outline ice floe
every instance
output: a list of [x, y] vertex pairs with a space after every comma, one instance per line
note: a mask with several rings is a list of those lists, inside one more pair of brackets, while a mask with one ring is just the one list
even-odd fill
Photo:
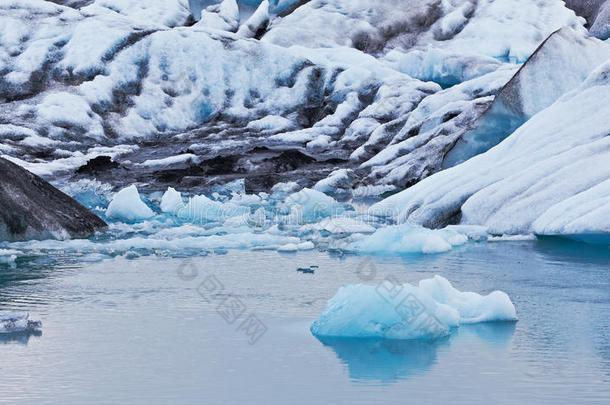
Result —
[[0, 334], [15, 333], [33, 331], [39, 330], [42, 326], [41, 321], [33, 321], [29, 319], [29, 314], [26, 312], [0, 312]]
[[363, 285], [343, 285], [329, 301], [319, 317], [311, 326], [311, 332], [318, 336], [362, 338], [409, 339], [435, 339], [448, 335], [461, 324], [500, 321], [516, 321], [517, 317], [515, 307], [506, 293], [499, 291], [494, 291], [487, 295], [482, 295], [472, 292], [461, 292], [454, 288], [447, 279], [439, 276], [420, 281], [418, 287], [408, 283], [400, 284], [392, 279], [385, 279], [379, 286]]

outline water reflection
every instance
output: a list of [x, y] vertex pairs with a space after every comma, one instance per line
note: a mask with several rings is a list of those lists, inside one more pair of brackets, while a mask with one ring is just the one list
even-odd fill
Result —
[[491, 347], [498, 348], [505, 348], [512, 341], [516, 328], [517, 322], [486, 322], [482, 323], [467, 325], [462, 325], [458, 328], [455, 339], [464, 339], [471, 336], [475, 336]]
[[42, 331], [38, 330], [29, 330], [25, 331], [10, 333], [5, 333], [7, 334], [0, 333], [0, 345], [5, 344], [16, 344], [27, 345], [31, 337], [35, 337], [37, 338], [42, 336]]
[[320, 342], [333, 350], [341, 362], [347, 366], [350, 379], [357, 381], [365, 381], [374, 380], [384, 383], [392, 383], [406, 378], [414, 374], [421, 374], [430, 368], [436, 361], [438, 348], [443, 345], [448, 346], [448, 338], [431, 341], [411, 340], [365, 339], [350, 338], [316, 337]]
[[323, 345], [333, 350], [340, 361], [347, 366], [350, 379], [355, 382], [378, 382], [384, 384], [389, 384], [406, 379], [411, 376], [425, 374], [437, 361], [437, 353], [440, 349], [474, 339], [481, 340], [488, 344], [492, 349], [501, 349], [507, 347], [514, 335], [516, 322], [495, 322], [460, 326], [454, 334], [446, 338], [429, 341], [423, 340], [399, 340], [326, 337], [315, 336]]
[[539, 236], [534, 245], [535, 250], [545, 255], [550, 259], [560, 262], [593, 264], [597, 265], [601, 264], [606, 265], [610, 265], [610, 246], [607, 244], [589, 244], [567, 238], [556, 236]]

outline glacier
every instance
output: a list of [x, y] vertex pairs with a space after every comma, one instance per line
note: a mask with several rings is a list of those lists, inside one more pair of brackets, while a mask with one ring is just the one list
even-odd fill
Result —
[[483, 296], [473, 292], [461, 292], [454, 288], [448, 280], [438, 275], [433, 278], [420, 281], [418, 287], [408, 283], [399, 284], [394, 280], [386, 279], [377, 286], [359, 284], [342, 286], [328, 302], [318, 319], [313, 322], [310, 329], [314, 335], [326, 337], [361, 338], [377, 338], [403, 340], [420, 339], [430, 340], [448, 336], [461, 324], [485, 322], [517, 322], [516, 310], [508, 295], [501, 291], [495, 291]]
[[[312, 161], [305, 186], [310, 188], [338, 168], [357, 165], [365, 174], [364, 185], [383, 183], [405, 187], [441, 169], [443, 155], [465, 133], [508, 79], [515, 64], [505, 60], [523, 61], [548, 34], [565, 25], [583, 34], [583, 20], [556, 0], [529, 6], [521, 13], [510, 10], [513, 21], [523, 22], [522, 30], [513, 29], [501, 17], [510, 8], [503, 2], [459, 3], [423, 1], [404, 15], [392, 15], [396, 1], [381, 1], [370, 14], [366, 2], [332, 1], [320, 8], [318, 2], [306, 2], [290, 12], [291, 2], [205, 2], [208, 17], [194, 23], [186, 1], [140, 2], [93, 1], [66, 5], [15, 0], [3, 9], [1, 45], [6, 74], [1, 80], [3, 107], [0, 114], [7, 122], [1, 142], [6, 154], [36, 173], [50, 177], [64, 176], [99, 155], [110, 155], [121, 167], [98, 174], [98, 179], [110, 182], [129, 175], [129, 182], [157, 180], [159, 188], [179, 185], [165, 180], [170, 170], [182, 170], [190, 182], [205, 181], [206, 160], [222, 158], [236, 162], [222, 169], [229, 174], [266, 169], [254, 159], [264, 147], [274, 150], [306, 150]], [[372, 26], [388, 17], [388, 31], [411, 22], [421, 30], [386, 40], [380, 54], [339, 42], [324, 50], [318, 42], [309, 43], [301, 32], [304, 28], [326, 39], [344, 35], [340, 29], [356, 19], [365, 30], [354, 34], [370, 42], [383, 33]], [[386, 166], [374, 172], [382, 156], [370, 161], [392, 143], [397, 143], [419, 131], [418, 118], [407, 119], [413, 110], [429, 115], [436, 111], [438, 117], [412, 148], [419, 150], [406, 158], [401, 147]], [[502, 52], [470, 46], [479, 32], [499, 32]], [[262, 188], [287, 180], [277, 168], [272, 179], [256, 176], [246, 180]], [[441, 87], [484, 77], [488, 79], [445, 93]], [[387, 179], [385, 175], [399, 165], [408, 166], [423, 159], [428, 163], [410, 170], [395, 170]], [[28, 29], [18, 23], [25, 13], [36, 21]], [[422, 54], [428, 66], [421, 73], [413, 70]], [[190, 164], [177, 157], [191, 154], [199, 157]], [[430, 22], [420, 21], [429, 9], [434, 9]], [[106, 33], [103, 41], [92, 40], [101, 29]], [[256, 8], [250, 16], [239, 15], [246, 7]], [[166, 162], [167, 168], [145, 163]], [[157, 145], [145, 145], [152, 138]], [[438, 101], [428, 104], [430, 96]]]
[[[606, 32], [607, 4], [600, 2], [501, 0], [489, 1], [419, 0], [404, 9], [397, 0], [383, 0], [372, 5], [362, 0], [262, 1], [110, 0], [54, 1], [11, 0], [0, 4], [0, 155], [65, 189], [82, 181], [96, 181], [116, 191], [135, 184], [147, 197], [146, 210], [135, 197], [109, 204], [108, 195], [73, 190], [78, 197], [97, 202], [89, 207], [109, 219], [136, 223], [168, 220], [203, 225], [261, 222], [254, 212], [265, 204], [280, 212], [282, 227], [299, 227], [333, 217], [354, 219], [347, 201], [392, 196], [372, 207], [362, 229], [374, 223], [375, 232], [354, 232], [344, 241], [326, 240], [320, 245], [343, 249], [381, 251], [372, 234], [389, 224], [390, 251], [439, 251], [454, 247], [457, 239], [442, 229], [438, 241], [425, 248], [419, 243], [399, 245], [402, 237], [429, 238], [420, 230], [402, 224], [440, 229], [453, 224], [482, 226], [490, 234], [586, 235], [603, 241], [608, 232], [604, 208], [606, 174], [602, 138], [582, 140], [605, 125], [597, 117], [605, 112], [602, 96], [586, 101], [584, 86], [610, 55]], [[201, 192], [243, 178], [245, 190], [228, 203]], [[555, 188], [543, 186], [553, 159], [582, 163], [575, 172], [565, 168]], [[166, 210], [148, 197], [170, 188], [185, 192], [185, 202], [174, 198]], [[260, 193], [274, 194], [275, 184], [293, 184], [272, 202]], [[516, 141], [536, 134], [540, 143]], [[598, 169], [577, 176], [585, 167]], [[305, 195], [313, 201], [293, 201]]]
[[[574, 229], [587, 233], [584, 224], [592, 226], [587, 231], [604, 235], [610, 234], [610, 224], [603, 208], [610, 174], [610, 167], [607, 163], [610, 156], [608, 133], [608, 104], [603, 102], [610, 94], [610, 63], [606, 62], [593, 71], [581, 85], [561, 97], [552, 105], [535, 115], [497, 146], [458, 165], [429, 177], [414, 186], [372, 206], [371, 213], [375, 215], [391, 216], [400, 221], [410, 221], [430, 227], [437, 227], [450, 222], [486, 226], [493, 234], [513, 234], [537, 232], [544, 235], [557, 234], [570, 223], [574, 223]], [[577, 201], [582, 201], [581, 193], [590, 198], [586, 203], [603, 209], [574, 211], [568, 223], [563, 217], [565, 208]], [[588, 117], [584, 122], [580, 117]]]

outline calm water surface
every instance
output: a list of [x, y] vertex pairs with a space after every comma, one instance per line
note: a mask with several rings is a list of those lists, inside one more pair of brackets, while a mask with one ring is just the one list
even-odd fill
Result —
[[[327, 404], [365, 404], [372, 403], [453, 404], [506, 403], [547, 404], [610, 403], [610, 249], [552, 240], [470, 244], [441, 255], [391, 257], [335, 256], [320, 252], [284, 254], [268, 251], [235, 251], [190, 259], [144, 257], [132, 260], [118, 258], [95, 262], [21, 260], [16, 267], [0, 266], [0, 310], [26, 310], [43, 322], [42, 334], [0, 336], [0, 403], [108, 403], [305, 404], [314, 401]], [[433, 342], [402, 342], [340, 339], [320, 341], [310, 334], [308, 327], [343, 283], [379, 283], [389, 274], [404, 282], [415, 282], [436, 274], [449, 278], [457, 289], [487, 293], [497, 288], [508, 293], [517, 309], [520, 322], [463, 326], [449, 338]], [[252, 314], [267, 332], [250, 336], [239, 327]], [[319, 266], [314, 275], [297, 273], [297, 267]], [[233, 311], [220, 306], [224, 302], [234, 302]], [[231, 315], [244, 312], [237, 321]]]

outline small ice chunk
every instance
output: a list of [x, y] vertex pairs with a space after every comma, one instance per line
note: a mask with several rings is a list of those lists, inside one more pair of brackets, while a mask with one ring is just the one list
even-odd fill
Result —
[[139, 193], [135, 185], [131, 185], [123, 189], [116, 194], [108, 206], [106, 213], [106, 217], [110, 219], [116, 219], [124, 221], [136, 221], [150, 218], [150, 217], [154, 216], [154, 212], [141, 200]]
[[451, 250], [453, 246], [462, 245], [468, 241], [468, 237], [454, 229], [448, 228], [437, 230], [428, 229], [414, 224], [407, 223], [398, 225], [389, 226], [376, 230], [373, 234], [359, 240], [349, 245], [348, 250], [366, 253], [390, 253], [394, 254], [409, 253], [438, 253]]
[[209, 222], [223, 220], [237, 216], [241, 216], [249, 213], [251, 209], [231, 203], [223, 203], [212, 200], [203, 195], [198, 195], [189, 199], [188, 203], [178, 215], [179, 217], [192, 222]]
[[281, 246], [276, 249], [280, 252], [294, 252], [298, 251], [298, 245], [294, 243], [290, 243]]
[[285, 201], [285, 205], [290, 208], [291, 216], [295, 216], [299, 222], [311, 222], [321, 218], [335, 216], [343, 213], [344, 209], [342, 205], [332, 198], [319, 191], [305, 188], [300, 191], [292, 194], [287, 197]]
[[184, 209], [185, 205], [182, 199], [181, 194], [172, 187], [168, 187], [167, 191], [163, 195], [161, 200], [160, 207], [162, 212], [171, 213], [176, 213], [183, 209]]
[[294, 128], [294, 124], [289, 120], [283, 117], [274, 115], [270, 115], [265, 117], [248, 123], [247, 128], [258, 131], [272, 130], [273, 131], [287, 131]]
[[297, 246], [298, 250], [313, 250], [315, 247], [314, 243], [310, 241], [306, 241], [306, 242], [299, 243]]
[[0, 334], [22, 332], [30, 330], [37, 330], [41, 328], [42, 324], [40, 321], [33, 321], [29, 320], [29, 313], [25, 312], [6, 312], [4, 313], [0, 313]]
[[356, 219], [345, 217], [340, 217], [338, 218], [326, 218], [318, 223], [305, 225], [299, 230], [302, 232], [306, 232], [312, 230], [323, 230], [332, 234], [366, 233], [365, 234], [373, 233], [377, 230], [374, 227]]

